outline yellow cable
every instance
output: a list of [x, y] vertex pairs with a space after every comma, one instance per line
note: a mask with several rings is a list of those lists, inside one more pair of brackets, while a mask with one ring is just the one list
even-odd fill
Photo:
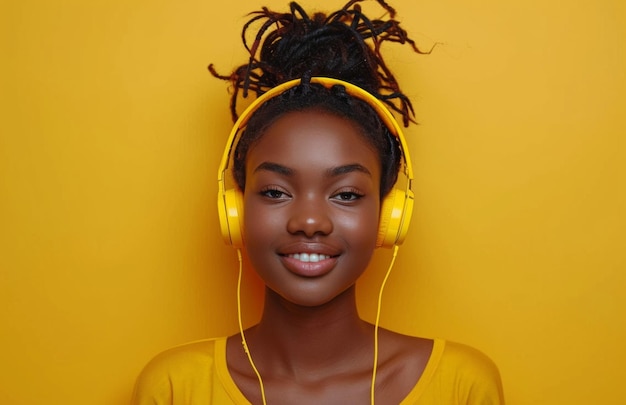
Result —
[[398, 245], [394, 245], [393, 255], [391, 261], [384, 278], [379, 291], [375, 324], [374, 337], [374, 360], [372, 376], [371, 390], [370, 395], [370, 399], [371, 405], [374, 405], [375, 399], [375, 389], [376, 377], [378, 358], [378, 347], [379, 343], [378, 338], [378, 334], [382, 302], [383, 291], [390, 274], [396, 258], [399, 249]]
[[250, 364], [256, 375], [259, 382], [262, 400], [263, 405], [266, 405], [266, 400], [264, 386], [261, 376], [252, 359], [246, 340], [243, 328], [242, 318], [241, 303], [241, 288], [243, 268], [243, 261], [241, 251], [240, 249], [237, 249], [237, 253], [239, 262], [239, 270], [237, 286], [237, 310], [238, 316], [239, 330], [242, 341], [243, 348], [246, 354]]

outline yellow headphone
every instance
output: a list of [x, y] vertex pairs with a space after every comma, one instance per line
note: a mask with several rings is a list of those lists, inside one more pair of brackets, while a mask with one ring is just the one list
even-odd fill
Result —
[[[337, 85], [343, 86], [348, 94], [367, 102], [375, 111], [392, 134], [398, 138], [400, 144], [404, 162], [402, 171], [406, 177], [406, 189], [393, 188], [382, 201], [376, 247], [393, 247], [402, 243], [407, 233], [413, 209], [414, 197], [412, 188], [413, 173], [408, 148], [401, 128], [390, 111], [381, 101], [365, 90], [350, 83], [337, 79], [321, 77], [313, 77], [309, 82], [320, 84], [327, 88]], [[235, 147], [238, 135], [246, 126], [248, 121], [255, 111], [267, 101], [300, 84], [302, 79], [297, 79], [283, 83], [269, 90], [250, 104], [237, 120], [230, 133], [221, 161], [218, 171], [218, 212], [222, 235], [226, 243], [236, 248], [243, 248], [243, 198], [241, 190], [234, 188], [226, 189], [225, 180], [226, 174], [231, 158], [231, 154]]]

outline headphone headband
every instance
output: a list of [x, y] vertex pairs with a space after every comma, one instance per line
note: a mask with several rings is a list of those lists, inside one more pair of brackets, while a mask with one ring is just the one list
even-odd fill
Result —
[[[410, 183], [413, 179], [413, 174], [409, 152], [403, 132], [400, 126], [395, 118], [384, 103], [367, 91], [351, 83], [337, 79], [324, 77], [312, 77], [310, 83], [322, 84], [326, 88], [330, 88], [336, 85], [340, 85], [344, 87], [349, 95], [356, 97], [368, 103], [377, 113], [383, 122], [393, 135], [397, 137], [401, 146], [406, 168], [405, 173]], [[301, 84], [302, 79], [296, 79], [283, 83], [267, 91], [252, 102], [237, 119], [229, 135], [227, 142], [228, 147], [226, 148], [222, 157], [218, 172], [218, 181], [223, 181], [225, 172], [229, 163], [232, 149], [236, 143], [235, 141], [239, 132], [246, 127], [247, 123], [253, 114], [267, 101], [282, 94], [288, 90]]]
[[[389, 214], [392, 230], [385, 224], [385, 235], [376, 245], [381, 246], [391, 246], [400, 244], [407, 232], [413, 204], [413, 193], [411, 188], [413, 179], [413, 174], [409, 150], [402, 129], [388, 108], [383, 102], [367, 91], [353, 84], [339, 79], [324, 77], [312, 77], [309, 82], [319, 84], [327, 88], [331, 88], [336, 85], [344, 86], [347, 94], [364, 101], [371, 106], [391, 133], [398, 139], [404, 161], [403, 172], [407, 179], [404, 193], [394, 189], [384, 200], [393, 200], [388, 204], [384, 204], [381, 213], [381, 218], [386, 205], [391, 205]], [[267, 101], [282, 94], [288, 90], [301, 84], [303, 79], [296, 79], [281, 84], [272, 88], [253, 101], [238, 118], [230, 132], [218, 171], [218, 206], [223, 236], [226, 242], [235, 246], [242, 246], [241, 235], [239, 231], [233, 232], [235, 227], [240, 228], [241, 199], [234, 196], [234, 190], [226, 190], [225, 181], [225, 174], [228, 168], [232, 151], [236, 144], [238, 134], [245, 128], [252, 115]]]

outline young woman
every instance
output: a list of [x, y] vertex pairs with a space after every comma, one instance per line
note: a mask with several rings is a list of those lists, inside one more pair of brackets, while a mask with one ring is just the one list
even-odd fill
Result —
[[[244, 41], [254, 23], [262, 26], [249, 46], [250, 60], [229, 76], [215, 75], [234, 83], [231, 107], [236, 122], [220, 169], [220, 212], [223, 234], [227, 242], [240, 249], [267, 286], [261, 322], [237, 335], [187, 344], [164, 352], [148, 363], [137, 382], [132, 404], [452, 404], [503, 404], [499, 374], [492, 362], [479, 352], [459, 344], [398, 334], [363, 321], [356, 310], [355, 283], [367, 267], [376, 246], [396, 246], [402, 242], [412, 208], [411, 166], [401, 129], [387, 108], [398, 112], [407, 126], [413, 110], [381, 56], [380, 45], [385, 41], [404, 42], [420, 52], [394, 19], [394, 10], [382, 0], [377, 2], [391, 16], [388, 20], [367, 19], [355, 0], [328, 16], [319, 13], [310, 17], [294, 2], [289, 13], [280, 14], [267, 9], [254, 13], [244, 28]], [[238, 118], [237, 107], [239, 90], [259, 96]], [[394, 187], [400, 171], [408, 180], [405, 188]], [[234, 188], [225, 186], [229, 172], [234, 179]]]

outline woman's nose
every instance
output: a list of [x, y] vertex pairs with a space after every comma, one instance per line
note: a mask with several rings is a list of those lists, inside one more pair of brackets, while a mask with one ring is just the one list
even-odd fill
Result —
[[289, 219], [287, 225], [287, 230], [292, 234], [296, 234], [301, 233], [310, 238], [316, 235], [326, 235], [331, 233], [333, 229], [333, 224], [328, 212], [329, 207], [327, 201], [323, 199], [309, 197], [300, 201], [295, 201], [292, 205]]

